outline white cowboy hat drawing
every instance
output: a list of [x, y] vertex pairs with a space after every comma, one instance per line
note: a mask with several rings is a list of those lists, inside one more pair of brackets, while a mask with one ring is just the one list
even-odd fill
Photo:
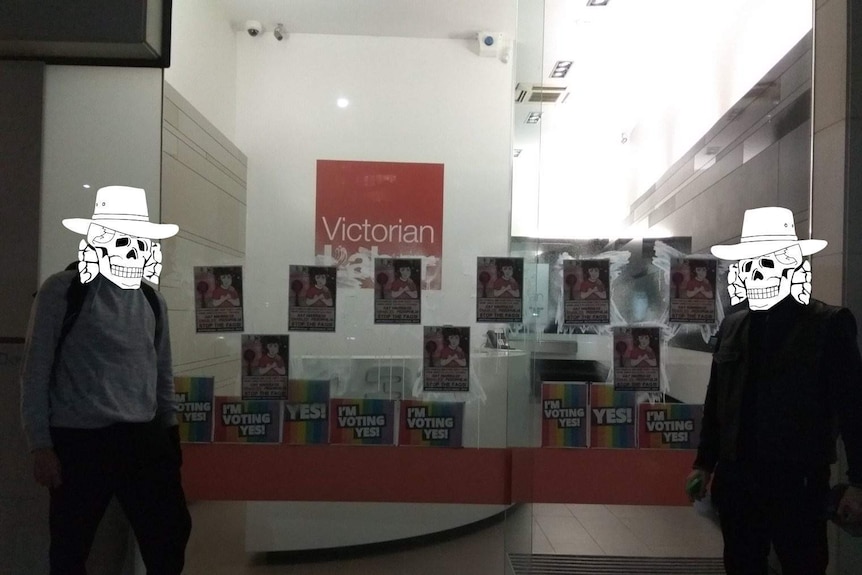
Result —
[[109, 229], [128, 235], [149, 239], [163, 239], [171, 237], [177, 234], [179, 230], [178, 226], [174, 224], [158, 224], [149, 222], [145, 190], [138, 188], [123, 186], [106, 186], [97, 191], [94, 211], [91, 219], [77, 218], [62, 219], [63, 224], [67, 229], [86, 236], [91, 222]]
[[791, 210], [779, 207], [765, 207], [745, 210], [740, 243], [728, 245], [715, 245], [711, 247], [712, 254], [722, 260], [738, 260], [752, 258], [772, 253], [797, 244], [801, 247], [803, 256], [813, 254], [825, 248], [827, 244], [826, 240], [810, 239], [798, 239], [795, 229], [793, 214]]

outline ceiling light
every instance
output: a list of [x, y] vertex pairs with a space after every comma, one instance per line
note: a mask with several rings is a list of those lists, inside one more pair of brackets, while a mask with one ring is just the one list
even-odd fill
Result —
[[606, 6], [609, 2], [609, 0], [588, 0], [587, 5], [588, 7], [595, 6]]
[[541, 118], [542, 112], [530, 112], [527, 116], [525, 122], [527, 124], [538, 124]]
[[567, 74], [574, 62], [570, 61], [557, 61], [553, 69], [550, 74], [549, 78], [564, 78]]
[[89, 189], [92, 187], [88, 184], [83, 184], [83, 188], [85, 189]]
[[341, 108], [345, 108], [349, 106], [349, 100], [345, 98], [338, 98], [337, 102], [336, 102], [338, 107]]

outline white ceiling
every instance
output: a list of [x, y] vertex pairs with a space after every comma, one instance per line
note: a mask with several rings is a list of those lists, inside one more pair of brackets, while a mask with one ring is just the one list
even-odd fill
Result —
[[[267, 31], [282, 22], [289, 33], [362, 35], [431, 38], [474, 39], [479, 31], [500, 33], [514, 42], [515, 83], [566, 86], [571, 94], [563, 106], [516, 104], [514, 113], [513, 148], [525, 150], [515, 163], [515, 190], [528, 187], [526, 203], [536, 205], [537, 182], [541, 179], [543, 206], [549, 216], [531, 213], [526, 217], [558, 237], [571, 227], [568, 217], [572, 211], [597, 214], [592, 220], [600, 227], [621, 219], [632, 199], [644, 191], [765, 73], [801, 37], [799, 20], [810, 19], [810, 0], [610, 0], [607, 6], [587, 7], [587, 0], [221, 0], [229, 20], [240, 30], [247, 19], [260, 20]], [[559, 59], [575, 62], [565, 80], [549, 79], [549, 73]], [[529, 111], [542, 111], [540, 125], [528, 125], [523, 122]], [[756, 59], [757, 52], [774, 44], [777, 51]], [[541, 230], [529, 229], [523, 235], [546, 234]]]

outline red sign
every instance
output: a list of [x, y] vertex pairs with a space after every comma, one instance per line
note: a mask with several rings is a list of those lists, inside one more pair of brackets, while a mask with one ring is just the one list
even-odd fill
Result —
[[443, 164], [318, 160], [315, 226], [315, 253], [320, 265], [337, 266], [339, 283], [346, 286], [374, 288], [374, 259], [380, 257], [422, 257], [422, 289], [441, 289], [443, 193]]

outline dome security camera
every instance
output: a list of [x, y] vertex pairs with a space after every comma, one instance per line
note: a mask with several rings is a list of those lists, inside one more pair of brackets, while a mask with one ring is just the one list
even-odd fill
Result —
[[258, 21], [250, 20], [245, 22], [245, 28], [248, 33], [251, 37], [257, 37], [263, 30], [262, 24]]

